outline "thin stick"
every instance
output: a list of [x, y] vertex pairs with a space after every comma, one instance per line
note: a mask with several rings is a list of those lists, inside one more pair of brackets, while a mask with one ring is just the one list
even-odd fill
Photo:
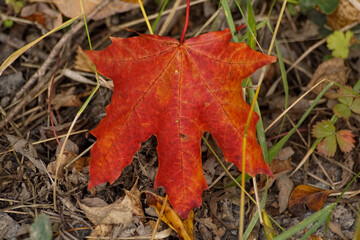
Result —
[[163, 203], [160, 211], [159, 214], [157, 221], [152, 233], [151, 240], [154, 240], [155, 238], [155, 236], [161, 220], [161, 218], [164, 212], [168, 199], [168, 195], [166, 195], [163, 201]]
[[180, 43], [181, 45], [184, 41], [188, 25], [189, 19], [189, 14], [190, 4], [190, 0], [187, 0], [186, 16], [185, 21], [185, 22], [182, 34], [180, 41]]
[[176, 0], [176, 1], [169, 15], [165, 21], [158, 35], [160, 35], [160, 36], [164, 34], [166, 30], [169, 25], [171, 20], [172, 20], [174, 15], [175, 15], [175, 13], [178, 9], [181, 2], [181, 0]]

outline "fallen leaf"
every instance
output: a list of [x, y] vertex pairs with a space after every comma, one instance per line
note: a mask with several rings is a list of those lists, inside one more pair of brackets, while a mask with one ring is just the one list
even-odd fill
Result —
[[340, 223], [335, 223], [330, 221], [329, 224], [329, 229], [334, 233], [337, 235], [342, 239], [347, 240], [348, 238], [346, 237], [341, 229], [341, 227]]
[[287, 175], [284, 175], [277, 179], [276, 184], [276, 185], [279, 190], [278, 198], [279, 206], [279, 212], [280, 214], [286, 210], [288, 206], [289, 198], [291, 194], [294, 185], [293, 183]]
[[47, 4], [43, 3], [33, 3], [35, 4], [30, 4], [24, 7], [21, 12], [20, 16], [27, 19], [31, 21], [35, 21], [42, 25], [48, 30], [54, 29], [62, 24], [62, 15], [58, 12], [50, 8]]
[[[98, 20], [106, 18], [117, 13], [121, 13], [129, 11], [136, 8], [139, 8], [139, 4], [135, 1], [125, 1], [115, 0], [110, 3], [103, 9], [96, 14], [92, 19], [94, 20]], [[72, 18], [80, 15], [81, 13], [80, 1], [72, 1], [70, 5], [68, 0], [48, 0], [56, 4], [60, 11], [67, 17]], [[88, 15], [96, 6], [102, 2], [102, 0], [82, 0], [84, 9], [85, 15]]]
[[[267, 178], [266, 175], [260, 175], [260, 179], [257, 183], [259, 191], [262, 191], [266, 189], [264, 188], [270, 188], [276, 180], [284, 176], [290, 171], [292, 170], [291, 158], [289, 156], [288, 159], [284, 160], [280, 160], [276, 158], [269, 164], [270, 169], [274, 176], [273, 178]], [[254, 194], [254, 189], [252, 188], [249, 192], [250, 194]]]
[[136, 183], [133, 188], [129, 191], [125, 190], [125, 196], [117, 200], [113, 204], [108, 204], [103, 200], [99, 198], [88, 198], [82, 199], [79, 203], [80, 208], [83, 210], [86, 216], [93, 224], [98, 225], [108, 225], [112, 224], [119, 225], [121, 224], [124, 227], [128, 226], [132, 222], [134, 217], [138, 217], [142, 218], [144, 215], [141, 204], [140, 199], [140, 193], [137, 187]]
[[[193, 224], [194, 214], [192, 210], [186, 220], [182, 220], [180, 216], [172, 209], [168, 202], [167, 201], [162, 217], [161, 215], [161, 220], [165, 222], [171, 228], [176, 231], [180, 239], [189, 240], [194, 239], [193, 232]], [[164, 198], [153, 193], [147, 192], [146, 191], [147, 204], [150, 206], [154, 207], [158, 215], [159, 215], [163, 204]]]
[[77, 53], [75, 59], [74, 67], [77, 71], [78, 70], [86, 72], [94, 72], [95, 66], [94, 64], [81, 48], [79, 45], [76, 52]]
[[339, 4], [333, 13], [327, 16], [327, 20], [329, 25], [335, 30], [338, 30], [344, 27], [360, 20], [360, 9], [356, 7], [360, 4], [351, 4], [359, 0], [340, 0]]
[[[310, 82], [308, 83], [307, 88], [310, 88], [309, 89], [315, 85], [320, 81], [325, 78], [326, 78], [331, 81], [335, 82], [341, 85], [345, 85], [346, 84], [349, 72], [349, 68], [346, 67], [344, 63], [344, 59], [340, 58], [333, 58], [322, 63], [318, 66]], [[320, 93], [326, 86], [329, 82], [328, 81], [324, 81], [315, 88], [312, 91], [316, 94], [320, 94]], [[334, 85], [330, 89], [334, 92], [338, 87]], [[331, 91], [329, 91], [324, 95], [328, 97], [330, 95]]]
[[293, 149], [290, 147], [286, 147], [282, 149], [281, 149], [275, 158], [276, 159], [280, 160], [281, 161], [287, 160], [295, 153]]
[[39, 159], [38, 158], [37, 152], [35, 148], [32, 144], [25, 140], [25, 139], [14, 136], [7, 134], [5, 134], [5, 135], [15, 151], [28, 158], [33, 165], [41, 172], [46, 174], [47, 176], [47, 171], [43, 162]]
[[325, 201], [329, 194], [333, 192], [332, 190], [325, 190], [307, 185], [298, 185], [293, 191], [290, 196], [289, 201], [289, 212], [295, 216], [302, 216], [306, 213], [305, 204], [309, 209], [309, 210], [313, 212], [318, 211], [323, 207]]
[[[60, 155], [56, 154], [56, 160], [47, 165], [47, 169], [53, 178], [62, 179], [64, 176], [64, 167], [71, 162], [77, 157], [77, 154], [70, 152], [64, 151], [63, 155], [59, 156]], [[59, 169], [57, 174], [56, 176], [56, 171], [57, 167]]]
[[[91, 58], [100, 73], [114, 80], [114, 91], [111, 104], [107, 108], [107, 115], [91, 133], [98, 138], [91, 152], [90, 175], [89, 189], [104, 182], [114, 182], [120, 175], [123, 168], [131, 163], [133, 156], [142, 142], [149, 138], [152, 134], [156, 135], [158, 142], [159, 168], [154, 187], [164, 186], [171, 204], [177, 213], [185, 219], [192, 208], [200, 206], [202, 193], [208, 187], [202, 171], [200, 151], [201, 136], [207, 131], [212, 134], [223, 151], [226, 160], [233, 163], [241, 170], [242, 141], [246, 121], [250, 106], [243, 101], [241, 81], [257, 69], [277, 59], [255, 51], [243, 43], [231, 43], [230, 29], [222, 31], [207, 33], [188, 40], [181, 44], [174, 38], [143, 34], [130, 38], [112, 38], [112, 44], [103, 51], [86, 51], [87, 55]], [[262, 151], [256, 140], [255, 127], [258, 117], [254, 112], [252, 117], [247, 137], [247, 145], [245, 165], [246, 172], [252, 176], [262, 173], [272, 176], [269, 168], [263, 159]]]
[[101, 224], [100, 225], [96, 225], [93, 232], [92, 232], [90, 236], [93, 237], [97, 238], [102, 237], [110, 237], [111, 233], [113, 229], [113, 225]]
[[62, 107], [81, 107], [82, 105], [82, 103], [79, 97], [79, 95], [77, 95], [74, 93], [75, 89], [73, 86], [65, 91], [55, 95], [55, 97], [51, 99], [51, 104], [56, 111]]
[[[47, 140], [50, 138], [54, 138], [54, 129], [55, 129], [57, 136], [59, 136], [67, 133], [72, 123], [70, 121], [69, 123], [65, 123], [60, 125], [56, 125], [53, 129], [52, 125], [48, 127], [42, 126], [39, 127], [39, 131], [41, 136], [40, 140], [45, 140], [44, 145], [51, 150], [58, 150], [59, 145], [55, 139], [50, 141]], [[78, 121], [77, 121], [73, 128], [73, 132], [84, 129], [84, 125], [87, 123], [87, 119], [82, 119]], [[82, 135], [77, 135], [69, 137], [74, 141], [76, 141], [76, 139], [83, 137]], [[60, 140], [61, 143], [64, 140]]]

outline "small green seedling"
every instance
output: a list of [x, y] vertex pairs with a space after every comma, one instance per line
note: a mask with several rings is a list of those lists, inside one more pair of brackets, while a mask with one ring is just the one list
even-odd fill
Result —
[[329, 120], [324, 120], [317, 123], [313, 128], [312, 133], [315, 138], [324, 138], [317, 146], [318, 151], [326, 156], [330, 157], [334, 156], [337, 149], [337, 143], [339, 146], [341, 151], [345, 153], [351, 151], [354, 147], [354, 143], [355, 141], [354, 136], [350, 130], [342, 130], [336, 131], [334, 124]]
[[333, 109], [334, 113], [339, 117], [341, 118], [348, 119], [353, 111], [354, 113], [359, 114], [360, 114], [360, 99], [350, 92], [353, 90], [349, 87], [346, 87], [346, 89], [342, 88], [340, 88], [338, 92], [339, 96], [338, 101], [341, 103], [336, 104]]
[[52, 238], [52, 230], [50, 221], [48, 216], [44, 214], [40, 214], [35, 220], [33, 224], [31, 225], [30, 230], [30, 239], [33, 240], [51, 240]]
[[7, 1], [5, 1], [7, 5], [8, 3], [8, 5], [13, 7], [15, 13], [18, 14], [21, 10], [22, 8], [26, 6], [25, 2], [21, 0], [6, 0]]
[[348, 31], [344, 34], [343, 32], [339, 31], [335, 31], [328, 37], [327, 42], [327, 46], [329, 50], [332, 50], [332, 56], [335, 57], [342, 58], [346, 59], [348, 57], [349, 53], [349, 48], [351, 45], [351, 38], [352, 38], [354, 34], [352, 31]]
[[11, 28], [12, 27], [14, 23], [13, 20], [9, 19], [5, 19], [3, 22], [4, 27], [7, 28]]

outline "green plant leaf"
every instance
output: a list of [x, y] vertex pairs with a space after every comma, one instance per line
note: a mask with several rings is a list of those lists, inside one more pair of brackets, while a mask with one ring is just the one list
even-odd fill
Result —
[[299, 3], [302, 8], [306, 10], [310, 9], [310, 8], [319, 6], [322, 12], [328, 15], [329, 14], [330, 14], [335, 10], [339, 3], [339, 0], [299, 0]]
[[351, 106], [351, 110], [355, 113], [360, 114], [360, 99], [358, 98], [356, 98], [353, 102]]
[[347, 87], [343, 88], [340, 88], [338, 92], [338, 94], [341, 96], [338, 99], [339, 102], [345, 104], [345, 105], [350, 107], [352, 105], [353, 101], [353, 99], [355, 96], [352, 92], [351, 93], [352, 89], [351, 87]]
[[343, 32], [339, 31], [335, 31], [328, 37], [327, 41], [327, 45], [328, 49], [332, 50], [332, 54], [334, 57], [347, 58], [349, 53], [350, 41], [353, 35], [354, 35], [352, 31], [348, 31], [344, 34]]
[[312, 133], [315, 138], [323, 138], [329, 136], [334, 135], [335, 131], [335, 127], [333, 123], [329, 120], [324, 120], [322, 121], [317, 123], [313, 128]]
[[330, 14], [335, 10], [339, 3], [339, 0], [319, 0], [315, 1], [319, 6], [324, 13], [328, 15], [329, 14]]
[[344, 118], [346, 119], [350, 117], [351, 113], [351, 108], [348, 106], [344, 104], [340, 103], [338, 104], [336, 104], [333, 108], [334, 113], [339, 117]]
[[335, 135], [331, 135], [326, 137], [318, 144], [317, 148], [319, 152], [320, 153], [326, 156], [331, 157], [335, 155], [336, 149], [337, 148], [336, 139]]
[[52, 238], [52, 230], [50, 221], [48, 216], [44, 214], [40, 214], [35, 220], [33, 224], [31, 225], [30, 230], [30, 239], [33, 240], [51, 240]]
[[336, 138], [340, 148], [342, 152], [346, 152], [344, 153], [351, 151], [354, 147], [355, 140], [354, 137], [355, 137], [350, 130], [338, 130], [340, 131], [336, 132]]

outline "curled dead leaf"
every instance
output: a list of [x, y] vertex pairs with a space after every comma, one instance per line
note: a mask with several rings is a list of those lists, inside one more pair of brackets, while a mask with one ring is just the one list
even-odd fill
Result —
[[133, 188], [129, 191], [125, 190], [125, 196], [119, 199], [112, 204], [108, 204], [100, 198], [88, 198], [82, 199], [79, 203], [80, 208], [82, 209], [87, 217], [93, 224], [98, 225], [107, 224], [105, 225], [113, 224], [120, 225], [124, 227], [128, 226], [132, 222], [134, 217], [138, 217], [142, 218], [144, 215], [141, 205], [140, 198], [140, 193], [137, 187], [136, 183]]
[[355, 22], [360, 21], [360, 4], [359, 0], [340, 0], [339, 4], [335, 11], [331, 14], [327, 16], [327, 20], [329, 25], [335, 30], [338, 30], [350, 24]]
[[15, 151], [28, 158], [33, 165], [40, 171], [46, 174], [47, 174], [47, 171], [43, 162], [39, 159], [38, 158], [37, 152], [35, 148], [31, 143], [26, 140], [25, 139], [14, 136], [7, 134], [5, 134], [5, 135]]
[[[180, 216], [175, 212], [168, 202], [166, 202], [165, 210], [164, 211], [162, 217], [161, 215], [161, 220], [165, 222], [171, 228], [176, 231], [180, 239], [189, 240], [194, 239], [193, 232], [193, 221], [194, 215], [193, 210], [191, 210], [187, 219], [186, 220], [182, 220]], [[159, 214], [161, 210], [163, 204], [164, 198], [155, 194], [150, 192], [146, 192], [147, 204], [150, 206], [154, 207], [157, 213]]]
[[279, 213], [281, 213], [285, 211], [287, 209], [288, 205], [289, 197], [293, 188], [294, 185], [290, 178], [286, 175], [282, 175], [276, 182], [276, 185], [279, 190], [278, 198], [279, 206]]
[[[259, 191], [265, 190], [265, 186], [266, 187], [270, 188], [275, 181], [283, 176], [285, 176], [288, 172], [292, 170], [291, 159], [290, 157], [289, 157], [285, 160], [280, 160], [275, 158], [269, 165], [270, 168], [274, 176], [273, 178], [267, 178], [265, 174], [260, 175], [260, 179], [257, 184], [258, 186]], [[249, 191], [250, 194], [254, 194], [254, 188]], [[288, 153], [290, 154], [289, 156], [293, 154]], [[265, 183], [268, 181], [268, 184]]]
[[54, 109], [57, 110], [61, 108], [62, 107], [72, 107], [70, 106], [78, 107], [82, 106], [82, 103], [80, 99], [81, 96], [74, 93], [75, 89], [76, 88], [72, 87], [63, 92], [62, 92], [58, 94], [53, 98], [52, 97], [51, 104], [52, 104]]
[[76, 53], [77, 53], [76, 56], [74, 66], [75, 69], [78, 70], [86, 72], [94, 72], [95, 66], [93, 62], [90, 59], [84, 52], [80, 46], [78, 46]]
[[[340, 58], [334, 58], [329, 60], [328, 60], [320, 64], [316, 70], [310, 82], [308, 83], [307, 88], [310, 88], [309, 89], [315, 85], [320, 81], [325, 78], [329, 80], [337, 83], [341, 85], [346, 85], [347, 80], [349, 72], [349, 68], [345, 66], [344, 61], [344, 59]], [[322, 82], [322, 83], [312, 90], [314, 93], [319, 94], [326, 86], [329, 82], [327, 81]], [[330, 89], [324, 96], [331, 97], [331, 94]], [[331, 89], [333, 93], [334, 93], [337, 88], [335, 84]]]
[[302, 216], [305, 214], [306, 210], [305, 205], [309, 208], [310, 211], [314, 212], [320, 210], [323, 206], [325, 201], [329, 194], [333, 192], [332, 190], [325, 190], [307, 185], [298, 185], [293, 191], [290, 196], [289, 201], [289, 212], [295, 216]]
[[[64, 176], [64, 167], [77, 157], [77, 154], [70, 152], [64, 151], [64, 152], [61, 156], [58, 154], [56, 154], [56, 161], [51, 162], [47, 167], [48, 172], [50, 173], [53, 178], [62, 179]], [[56, 170], [58, 167], [58, 172], [56, 176]]]

